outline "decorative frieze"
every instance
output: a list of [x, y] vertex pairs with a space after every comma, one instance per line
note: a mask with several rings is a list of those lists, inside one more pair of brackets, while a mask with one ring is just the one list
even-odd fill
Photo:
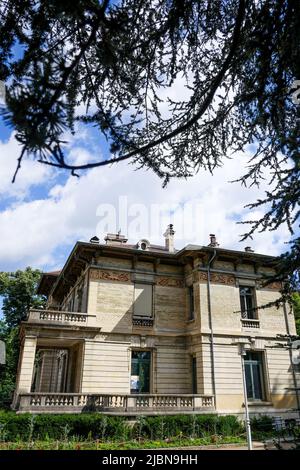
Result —
[[278, 281], [273, 282], [266, 284], [264, 284], [266, 283], [261, 281], [261, 282], [258, 283], [258, 287], [261, 289], [271, 290], [280, 291], [280, 290], [282, 287], [282, 283]]
[[[212, 283], [226, 285], [231, 286], [235, 286], [236, 282], [235, 283], [235, 278], [233, 275], [221, 273], [210, 273], [210, 282]], [[204, 272], [200, 271], [199, 274], [199, 282], [207, 282], [207, 272]]]
[[158, 277], [157, 284], [157, 285], [165, 287], [175, 287], [180, 288], [184, 287], [184, 283], [182, 279], [167, 277]]
[[157, 281], [157, 285], [159, 286], [166, 287], [184, 287], [183, 279], [178, 279], [171, 277], [159, 277]]
[[91, 269], [90, 272], [90, 279], [93, 280], [105, 280], [121, 282], [131, 282], [130, 277], [130, 273], [118, 271], [114, 271], [97, 269]]

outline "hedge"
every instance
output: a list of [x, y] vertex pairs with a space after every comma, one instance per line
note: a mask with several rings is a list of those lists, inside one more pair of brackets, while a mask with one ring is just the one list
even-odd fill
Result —
[[203, 437], [207, 435], [237, 436], [243, 432], [243, 425], [235, 416], [229, 415], [225, 416], [211, 415], [177, 415], [173, 416], [162, 416], [144, 417], [138, 418], [135, 427], [135, 431], [139, 430], [141, 435], [147, 438], [154, 439], [164, 439], [168, 437], [175, 437], [180, 435], [188, 437]]
[[120, 440], [124, 441], [136, 438], [155, 439], [162, 439], [179, 436], [194, 437], [203, 437], [207, 435], [237, 436], [243, 432], [243, 426], [235, 416], [199, 415], [189, 415], [138, 417], [135, 422], [129, 421], [127, 417], [109, 416], [97, 413], [75, 414], [43, 414], [37, 415], [0, 411], [0, 441], [34, 440], [79, 438], [79, 439]]

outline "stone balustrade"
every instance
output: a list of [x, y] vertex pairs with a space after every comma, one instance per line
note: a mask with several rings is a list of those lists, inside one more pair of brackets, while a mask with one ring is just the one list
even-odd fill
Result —
[[214, 397], [210, 395], [149, 394], [129, 395], [115, 394], [111, 395], [72, 393], [45, 393], [33, 392], [19, 395], [19, 399], [18, 412], [51, 413], [78, 412], [91, 411], [113, 413], [125, 415], [128, 414], [166, 414], [198, 412], [209, 412], [214, 410]]
[[260, 321], [257, 319], [241, 319], [241, 323], [243, 328], [250, 329], [256, 329], [260, 328]]
[[86, 326], [89, 322], [89, 325], [94, 322], [96, 315], [89, 315], [85, 313], [70, 312], [66, 311], [52, 310], [30, 309], [27, 320], [28, 324], [29, 323], [51, 324], [72, 325], [76, 324], [82, 326]]

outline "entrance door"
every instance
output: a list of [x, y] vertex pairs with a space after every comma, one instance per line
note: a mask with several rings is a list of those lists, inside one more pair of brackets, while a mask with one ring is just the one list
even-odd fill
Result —
[[39, 349], [36, 354], [33, 380], [32, 387], [32, 392], [65, 392], [66, 379], [68, 356], [68, 349]]
[[132, 351], [131, 368], [131, 394], [144, 393], [150, 393], [150, 380], [151, 358], [151, 351]]

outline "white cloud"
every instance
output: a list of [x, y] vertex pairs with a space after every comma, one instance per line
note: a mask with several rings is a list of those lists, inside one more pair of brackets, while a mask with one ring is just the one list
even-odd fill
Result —
[[[13, 268], [29, 265], [44, 268], [56, 267], [64, 262], [68, 255], [68, 251], [62, 254], [64, 246], [74, 244], [78, 239], [87, 240], [96, 233], [100, 220], [96, 210], [102, 204], [110, 204], [119, 212], [120, 195], [126, 197], [127, 206], [131, 215], [129, 226], [133, 227], [132, 213], [141, 206], [132, 206], [138, 204], [146, 207], [146, 219], [150, 213], [150, 204], [162, 204], [165, 208], [174, 207], [175, 220], [183, 204], [201, 205], [199, 214], [187, 213], [184, 225], [184, 235], [180, 234], [182, 227], [175, 223], [176, 236], [176, 247], [180, 248], [188, 243], [207, 244], [209, 233], [215, 233], [222, 248], [242, 249], [249, 243], [258, 253], [279, 254], [289, 237], [286, 227], [282, 227], [276, 232], [257, 234], [251, 242], [239, 243], [239, 235], [245, 231], [245, 227], [235, 224], [237, 216], [242, 220], [253, 218], [243, 206], [260, 196], [256, 188], [246, 189], [237, 184], [230, 184], [229, 181], [238, 177], [242, 173], [246, 155], [230, 160], [226, 160], [224, 166], [216, 170], [213, 176], [203, 171], [188, 180], [173, 180], [166, 189], [162, 189], [161, 182], [153, 173], [144, 171], [134, 171], [134, 167], [125, 163], [92, 170], [84, 174], [79, 179], [69, 176], [65, 185], [57, 184], [49, 191], [46, 198], [28, 202], [20, 200], [10, 207], [0, 213], [0, 264]], [[149, 218], [141, 234], [145, 238], [149, 238], [152, 243], [163, 243], [162, 231], [166, 226], [161, 227], [161, 235], [151, 234], [156, 221]], [[37, 167], [33, 182], [43, 181], [46, 176], [41, 165], [35, 164]], [[78, 160], [88, 158], [88, 152], [82, 149], [82, 142], [81, 147], [74, 150], [74, 154]], [[23, 175], [24, 186], [19, 191], [26, 191], [30, 186], [31, 175]], [[126, 216], [125, 226], [119, 221], [110, 229], [126, 231]], [[3, 174], [2, 177], [8, 191], [13, 193]], [[129, 232], [130, 242], [137, 242], [135, 235]], [[192, 233], [189, 233], [188, 227], [193, 227]], [[15, 158], [11, 148], [11, 159]]]
[[15, 138], [13, 132], [7, 142], [0, 142], [0, 195], [10, 197], [24, 198], [32, 186], [43, 183], [53, 177], [53, 171], [49, 167], [35, 163], [35, 161], [28, 159], [23, 160], [21, 169], [18, 174], [15, 183], [11, 185], [11, 182], [17, 166], [17, 159], [20, 154], [21, 148]]

